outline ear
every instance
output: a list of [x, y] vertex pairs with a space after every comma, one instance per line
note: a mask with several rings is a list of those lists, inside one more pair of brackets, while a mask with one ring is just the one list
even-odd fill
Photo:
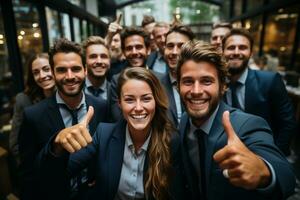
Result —
[[223, 95], [224, 95], [228, 88], [226, 84], [222, 84], [220, 87], [220, 90], [222, 91], [220, 91], [223, 97]]

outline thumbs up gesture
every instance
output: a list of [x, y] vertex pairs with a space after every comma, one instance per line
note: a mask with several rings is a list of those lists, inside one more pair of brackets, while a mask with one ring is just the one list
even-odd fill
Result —
[[54, 142], [53, 149], [54, 153], [58, 155], [62, 154], [64, 150], [68, 151], [69, 153], [73, 153], [85, 147], [90, 143], [92, 142], [92, 138], [87, 128], [88, 125], [94, 113], [94, 110], [92, 106], [89, 106], [87, 114], [81, 122], [73, 126], [64, 129], [60, 131], [56, 137]]
[[105, 38], [107, 46], [108, 45], [110, 45], [113, 37], [114, 35], [122, 30], [122, 26], [120, 24], [122, 16], [122, 14], [119, 14], [114, 22], [110, 23], [110, 24], [108, 28], [107, 34]]
[[223, 114], [222, 123], [227, 136], [227, 145], [215, 153], [213, 157], [218, 164], [221, 169], [226, 170], [227, 177], [231, 183], [235, 186], [240, 187], [247, 189], [253, 189], [266, 187], [270, 184], [271, 176], [269, 169], [266, 164], [262, 159], [247, 148], [239, 138], [236, 134], [232, 126], [230, 121], [229, 112], [225, 111]]

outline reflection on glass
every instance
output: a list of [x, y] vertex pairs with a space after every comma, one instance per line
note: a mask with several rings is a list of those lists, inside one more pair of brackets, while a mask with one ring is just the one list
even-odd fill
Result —
[[75, 42], [79, 43], [81, 42], [80, 27], [80, 22], [78, 18], [74, 17], [73, 18], [74, 30]]
[[290, 62], [294, 39], [295, 39], [296, 25], [298, 15], [296, 9], [290, 8], [291, 9], [286, 9], [279, 12], [273, 14], [268, 17], [266, 28], [265, 41], [263, 49], [264, 53], [270, 55], [279, 59], [279, 66], [272, 66], [271, 71], [279, 67], [280, 70], [288, 70], [292, 68], [292, 66], [289, 66]]
[[59, 30], [59, 25], [58, 12], [47, 7], [46, 8], [46, 15], [48, 28], [49, 42], [50, 46], [52, 46], [55, 40], [61, 37], [61, 34]]
[[[37, 9], [34, 5], [28, 2], [15, 0], [13, 2], [13, 8], [15, 16], [16, 21], [16, 25], [18, 37], [18, 43], [22, 58], [23, 68], [25, 65], [25, 61], [33, 54], [37, 53], [42, 52], [43, 47], [42, 44], [42, 37], [39, 22], [39, 18], [38, 14]], [[25, 71], [27, 70], [22, 70]]]
[[62, 13], [61, 16], [62, 23], [61, 21], [63, 33], [62, 36], [70, 40], [71, 40], [71, 31], [70, 26], [69, 15], [64, 13]]
[[255, 54], [259, 52], [259, 43], [261, 39], [262, 21], [262, 16], [257, 16], [257, 17], [250, 19], [246, 20], [245, 23], [245, 28], [248, 29], [252, 36], [254, 40], [253, 49], [253, 53]]
[[12, 75], [10, 70], [8, 58], [7, 43], [6, 38], [4, 34], [4, 28], [2, 14], [2, 9], [0, 5], [0, 133], [4, 132], [7, 128], [7, 124], [8, 124], [11, 118], [11, 114], [13, 110], [13, 95], [14, 97], [13, 90]]

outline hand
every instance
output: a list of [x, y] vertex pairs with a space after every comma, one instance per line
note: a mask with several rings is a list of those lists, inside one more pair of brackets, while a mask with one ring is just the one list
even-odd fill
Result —
[[66, 150], [71, 153], [73, 153], [85, 147], [90, 143], [92, 142], [92, 138], [87, 128], [88, 125], [94, 113], [94, 110], [92, 106], [91, 107], [90, 105], [87, 113], [83, 120], [79, 123], [73, 126], [64, 129], [59, 132], [55, 139], [54, 144], [54, 153], [60, 155], [65, 150]]
[[224, 170], [227, 169], [228, 171], [229, 181], [234, 185], [238, 187], [242, 187], [246, 189], [253, 189], [266, 187], [270, 183], [271, 175], [269, 169], [263, 160], [258, 156], [249, 150], [243, 143], [236, 134], [231, 124], [228, 111], [224, 111], [222, 122], [226, 133], [228, 137], [227, 145], [214, 154], [213, 158], [218, 164], [220, 168]]
[[111, 44], [112, 39], [115, 34], [120, 32], [122, 29], [122, 25], [121, 27], [120, 23], [122, 16], [122, 14], [119, 14], [114, 22], [110, 23], [109, 27], [108, 28], [107, 34], [105, 38], [106, 44], [109, 45]]

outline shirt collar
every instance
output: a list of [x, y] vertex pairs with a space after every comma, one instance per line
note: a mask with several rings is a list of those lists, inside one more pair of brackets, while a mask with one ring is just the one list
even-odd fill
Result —
[[[57, 90], [55, 96], [56, 94], [56, 100], [57, 104], [64, 104], [69, 107], [64, 101], [59, 94]], [[75, 108], [77, 109], [81, 107], [81, 106], [85, 104], [85, 95], [82, 91], [82, 97], [81, 101], [77, 107]]]
[[200, 128], [203, 131], [208, 135], [209, 134], [211, 129], [216, 116], [217, 112], [219, 108], [219, 103], [215, 110], [208, 119], [209, 120], [207, 120], [199, 127], [197, 127], [192, 123], [191, 118], [189, 119], [190, 123], [190, 132], [194, 132], [195, 130]]
[[246, 85], [245, 84], [247, 78], [248, 72], [249, 71], [248, 68], [249, 67], [247, 67], [237, 81], [238, 82], [242, 84], [242, 85]]
[[[91, 82], [88, 78], [89, 77], [86, 77], [85, 82], [85, 84], [87, 88], [92, 87], [94, 87]], [[107, 80], [105, 79], [103, 83], [98, 89], [101, 89], [102, 91], [106, 91]]]
[[171, 72], [168, 73], [171, 83], [172, 83], [172, 84], [177, 81], [174, 77], [173, 79], [173, 75], [172, 77]]
[[[125, 142], [126, 146], [127, 146], [131, 149], [132, 146], [133, 148], [133, 143], [130, 135], [129, 132], [128, 124], [127, 123], [126, 130], [126, 138]], [[148, 137], [140, 149], [140, 150], [147, 151], [149, 143], [150, 142], [151, 132], [150, 133]]]

